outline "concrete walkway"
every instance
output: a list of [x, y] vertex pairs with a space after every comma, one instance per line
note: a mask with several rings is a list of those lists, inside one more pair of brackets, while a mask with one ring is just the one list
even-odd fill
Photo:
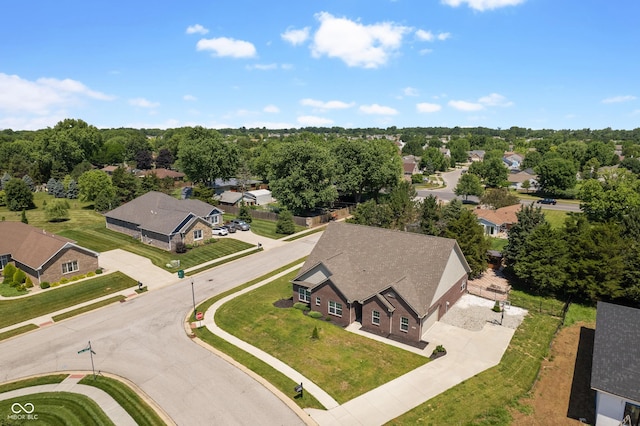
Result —
[[447, 355], [424, 365], [410, 372], [341, 405], [317, 385], [278, 359], [222, 330], [215, 323], [214, 318], [216, 310], [227, 301], [263, 285], [299, 267], [298, 266], [218, 301], [207, 310], [202, 324], [215, 334], [267, 363], [296, 382], [304, 384], [304, 388], [323, 404], [328, 410], [304, 409], [320, 425], [364, 425], [368, 426], [384, 424], [456, 385], [498, 364], [516, 330], [488, 323], [479, 331], [472, 331], [439, 322], [432, 326], [425, 336], [428, 346], [422, 350], [361, 331], [358, 324], [353, 324], [346, 330], [429, 357], [436, 345], [443, 345], [447, 351]]
[[[111, 396], [102, 390], [96, 387], [78, 384], [79, 380], [86, 376], [83, 374], [72, 374], [59, 384], [55, 384], [41, 385], [23, 388], [3, 393], [0, 393], [0, 400], [6, 400], [20, 397], [24, 397], [21, 402], [22, 405], [29, 403], [29, 395], [47, 392], [67, 392], [85, 395], [97, 403], [114, 424], [121, 426], [135, 426], [136, 422]], [[39, 414], [37, 404], [32, 414], [35, 415]]]

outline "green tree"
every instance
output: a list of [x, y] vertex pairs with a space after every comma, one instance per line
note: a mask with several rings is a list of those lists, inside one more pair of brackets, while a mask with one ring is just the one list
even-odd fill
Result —
[[136, 163], [136, 168], [143, 170], [148, 170], [152, 168], [153, 163], [153, 159], [151, 151], [147, 150], [142, 150], [137, 152], [134, 158]]
[[348, 222], [363, 225], [372, 226], [389, 229], [392, 225], [390, 209], [387, 204], [378, 204], [375, 200], [371, 199], [363, 203], [359, 203], [356, 207], [350, 219], [347, 219]]
[[35, 207], [33, 200], [33, 194], [26, 183], [21, 179], [13, 178], [7, 182], [4, 187], [6, 203], [10, 211], [18, 211], [27, 209], [31, 209]]
[[58, 222], [63, 221], [68, 219], [69, 217], [68, 211], [70, 207], [68, 201], [64, 200], [54, 200], [48, 204], [45, 208], [45, 215], [48, 221], [53, 222]]
[[293, 218], [293, 214], [286, 209], [282, 209], [278, 215], [278, 219], [276, 225], [276, 233], [281, 234], [289, 235], [295, 233], [295, 224]]
[[519, 203], [519, 198], [515, 195], [505, 188], [491, 188], [493, 189], [488, 189], [480, 199], [481, 204], [487, 205], [492, 207], [493, 209], [497, 209], [508, 206], [515, 205]]
[[438, 225], [441, 219], [441, 215], [440, 206], [437, 199], [434, 195], [426, 196], [419, 207], [419, 219], [420, 233], [430, 235], [439, 236], [442, 231]]
[[92, 158], [94, 154], [98, 152], [102, 144], [102, 136], [97, 128], [88, 124], [82, 120], [66, 119], [56, 124], [53, 128], [39, 134], [37, 139], [43, 154], [43, 160], [51, 165], [51, 171], [55, 177], [61, 177], [72, 171], [75, 166], [83, 161]]
[[513, 268], [516, 276], [531, 290], [543, 295], [553, 294], [561, 290], [567, 281], [567, 256], [568, 250], [566, 242], [558, 232], [553, 230], [550, 224], [545, 222], [533, 229], [524, 242], [520, 255]]
[[563, 191], [574, 188], [576, 184], [576, 174], [577, 170], [573, 161], [561, 158], [551, 158], [543, 161], [537, 168], [539, 187], [545, 192], [558, 194]]
[[106, 212], [118, 207], [119, 203], [118, 199], [116, 195], [115, 190], [112, 185], [108, 185], [98, 192], [95, 198], [94, 203], [94, 209], [99, 212]]
[[104, 172], [100, 170], [92, 170], [84, 173], [80, 176], [78, 181], [79, 193], [81, 200], [86, 201], [95, 201], [98, 195], [103, 191], [113, 192], [115, 197], [115, 192], [110, 177]]
[[490, 248], [490, 244], [484, 233], [483, 227], [478, 223], [475, 215], [466, 209], [462, 209], [458, 218], [448, 222], [444, 237], [456, 239], [467, 261], [471, 270], [469, 274], [470, 278], [474, 278], [478, 277], [486, 271], [488, 265], [487, 258], [487, 252]]
[[112, 173], [111, 180], [119, 204], [124, 204], [134, 199], [138, 195], [140, 183], [138, 178], [124, 168], [120, 166]]
[[7, 264], [6, 264], [2, 272], [3, 272], [3, 284], [13, 285], [13, 277], [17, 270], [13, 263], [9, 263]]
[[507, 179], [508, 175], [508, 171], [501, 158], [494, 156], [485, 156], [485, 159], [481, 162], [474, 162], [469, 168], [469, 174], [474, 174], [480, 177], [486, 186], [491, 187], [500, 187]]
[[301, 212], [308, 211], [335, 201], [337, 197], [337, 190], [333, 184], [335, 173], [335, 164], [327, 148], [317, 142], [301, 140], [286, 142], [278, 146], [272, 157], [269, 169], [269, 181], [273, 195], [282, 205], [296, 214]]
[[457, 163], [463, 163], [467, 162], [468, 156], [468, 151], [470, 151], [470, 142], [466, 139], [452, 139], [447, 145], [450, 151], [451, 155], [451, 159], [454, 165]]
[[484, 193], [484, 189], [480, 180], [480, 179], [476, 174], [467, 173], [462, 175], [457, 184], [454, 190], [455, 194], [459, 196], [464, 196], [465, 200], [467, 200], [469, 195], [480, 196]]
[[174, 161], [174, 157], [170, 150], [166, 148], [159, 149], [158, 155], [155, 162], [157, 168], [163, 168], [170, 169]]
[[216, 178], [227, 179], [233, 176], [236, 172], [239, 162], [238, 150], [235, 146], [224, 141], [222, 137], [217, 131], [203, 128], [198, 126], [190, 130], [185, 136], [184, 140], [179, 147], [178, 158], [182, 169], [189, 179], [197, 183], [204, 183], [212, 185]]
[[368, 142], [365, 154], [364, 167], [365, 187], [368, 192], [373, 193], [376, 198], [383, 188], [391, 189], [400, 181], [403, 174], [402, 160], [398, 154], [397, 149], [393, 143], [385, 139], [376, 139]]
[[547, 222], [546, 219], [540, 207], [536, 207], [532, 204], [530, 205], [523, 205], [521, 209], [516, 213], [517, 221], [509, 230], [508, 237], [508, 242], [502, 252], [507, 266], [512, 267], [516, 264], [521, 256], [525, 254], [525, 244], [528, 237], [536, 228]]
[[540, 152], [536, 151], [530, 151], [526, 153], [526, 154], [524, 159], [522, 163], [522, 169], [527, 169], [529, 168], [534, 169], [543, 161], [543, 156]]
[[248, 205], [243, 201], [242, 201], [240, 205], [238, 213], [237, 218], [244, 221], [248, 223], [252, 223], [252, 217], [250, 213], [250, 209]]
[[71, 199], [77, 199], [79, 194], [79, 189], [76, 180], [72, 179], [70, 179], [66, 194], [66, 198]]
[[640, 207], [640, 182], [635, 175], [625, 169], [617, 169], [619, 170], [603, 172], [601, 180], [591, 179], [584, 182], [580, 189], [578, 194], [581, 200], [580, 207], [590, 221], [603, 222], [611, 220], [619, 221], [629, 211]]
[[522, 189], [523, 189], [527, 192], [525, 193], [529, 193], [529, 191], [532, 185], [531, 186], [531, 182], [528, 178], [527, 180], [523, 181], [521, 185]]
[[406, 230], [407, 226], [415, 221], [416, 217], [416, 204], [414, 200], [416, 195], [416, 192], [413, 186], [407, 181], [402, 181], [392, 189], [387, 198], [387, 203], [391, 217], [391, 227], [395, 229]]
[[21, 222], [25, 224], [29, 224], [28, 219], [26, 215], [26, 210], [22, 210], [21, 215]]
[[450, 163], [449, 159], [437, 148], [431, 146], [424, 151], [420, 164], [421, 168], [425, 169], [425, 174], [430, 175], [437, 171], [445, 171], [449, 169]]

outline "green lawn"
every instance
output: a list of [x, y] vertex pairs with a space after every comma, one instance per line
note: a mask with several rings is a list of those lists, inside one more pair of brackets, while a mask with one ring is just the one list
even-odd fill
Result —
[[52, 317], [55, 323], [56, 322], [87, 312], [97, 309], [101, 307], [109, 305], [116, 302], [120, 302], [126, 299], [126, 297], [122, 295], [117, 295], [101, 301], [88, 305], [66, 312]]
[[[131, 237], [105, 228], [104, 222], [100, 224], [61, 232], [60, 235], [75, 240], [80, 245], [96, 251], [101, 252], [119, 248], [150, 259], [155, 266], [170, 270], [184, 269], [252, 247], [253, 245], [228, 237], [219, 238], [213, 243], [196, 247], [183, 254], [172, 253], [143, 243]], [[180, 268], [166, 268], [167, 263], [175, 259], [180, 259]]]
[[490, 243], [491, 243], [490, 248], [492, 250], [496, 250], [502, 252], [502, 251], [507, 244], [508, 243], [508, 239], [501, 238], [489, 237]]
[[39, 328], [37, 325], [33, 324], [29, 324], [7, 331], [4, 332], [0, 332], [0, 341], [34, 330]]
[[483, 372], [442, 393], [392, 421], [388, 424], [396, 425], [511, 425], [510, 407], [519, 408], [518, 400], [530, 390], [537, 376], [542, 359], [547, 355], [550, 343], [561, 321], [560, 318], [534, 312], [530, 312], [516, 331], [499, 365]]
[[551, 225], [554, 229], [560, 228], [563, 226], [568, 213], [567, 211], [556, 210], [542, 209], [546, 219]]
[[[251, 224], [250, 222], [251, 229], [255, 234], [269, 238], [274, 239], [279, 239], [287, 236], [284, 234], [280, 234], [276, 233], [276, 222], [274, 221], [253, 218]], [[231, 214], [224, 214], [222, 219], [226, 222], [236, 218], [236, 216]], [[295, 232], [298, 232], [307, 229], [306, 227], [295, 225]], [[242, 232], [241, 230], [236, 232]]]
[[35, 377], [28, 379], [20, 380], [0, 385], [0, 393], [8, 392], [14, 390], [29, 387], [48, 384], [55, 384], [60, 383], [69, 376], [66, 374], [58, 374], [56, 375], [51, 375]]
[[77, 283], [65, 285], [59, 288], [51, 289], [37, 295], [13, 300], [0, 300], [0, 328], [8, 326], [85, 302], [135, 286], [138, 282], [119, 272], [106, 275]]
[[[15, 287], [5, 284], [0, 281], [0, 295], [4, 297], [13, 297], [21, 295], [28, 294], [28, 292], [26, 289], [21, 291], [19, 290]], [[2, 279], [1, 276], [0, 279]]]
[[[293, 308], [284, 309], [276, 308], [271, 304], [278, 300], [292, 296], [290, 280], [296, 275], [295, 271], [270, 283], [226, 303], [216, 312], [216, 321], [220, 327], [285, 362], [313, 381], [335, 398], [338, 402], [343, 403], [385, 383], [428, 362], [427, 358], [346, 331], [330, 323], [304, 316], [301, 311]], [[320, 339], [310, 339], [314, 328], [318, 327]]]
[[163, 425], [164, 421], [133, 389], [118, 380], [103, 376], [97, 376], [94, 381], [93, 375], [87, 375], [78, 383], [96, 387], [104, 391], [114, 398], [119, 405], [134, 419], [137, 425], [142, 426]]
[[[12, 404], [17, 402], [22, 404], [29, 403], [33, 404], [34, 408], [32, 415], [37, 415], [37, 420], [36, 424], [44, 424], [50, 426], [75, 426], [98, 425], [114, 425], [100, 407], [92, 400], [88, 397], [81, 394], [70, 393], [66, 392], [46, 392], [9, 399], [4, 401], [0, 401], [0, 413], [7, 418], [2, 419], [10, 421], [11, 409]], [[28, 424], [32, 421], [27, 417], [22, 420], [17, 420], [15, 424]]]

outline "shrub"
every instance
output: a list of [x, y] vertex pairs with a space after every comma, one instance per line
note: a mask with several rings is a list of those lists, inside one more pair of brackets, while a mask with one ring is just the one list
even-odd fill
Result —
[[101, 268], [99, 268], [95, 270], [96, 275], [97, 274], [101, 274], [103, 273], [103, 269]]
[[16, 271], [13, 276], [13, 282], [16, 286], [25, 282], [27, 277], [25, 273], [21, 270], [16, 268]]
[[65, 284], [69, 282], [69, 279], [65, 278], [63, 278], [58, 282], [61, 284]]
[[81, 278], [83, 277], [80, 276], [74, 276], [70, 278], [70, 281], [76, 281], [80, 279]]
[[187, 247], [185, 243], [183, 242], [177, 242], [175, 246], [175, 252], [180, 254], [181, 253], [186, 253], [187, 249]]
[[293, 305], [293, 307], [296, 309], [302, 310], [303, 311], [307, 311], [311, 309], [304, 303], [298, 302]]
[[421, 174], [413, 174], [411, 177], [412, 183], [415, 184], [422, 183], [423, 179], [423, 175]]
[[276, 225], [276, 233], [281, 234], [289, 235], [295, 233], [295, 225], [293, 220], [293, 216], [291, 212], [285, 209], [282, 209], [278, 216], [278, 219]]
[[318, 319], [322, 318], [322, 313], [317, 311], [312, 311], [308, 313], [308, 316], [312, 318]]
[[319, 332], [317, 326], [315, 326], [312, 332], [311, 337], [312, 339], [317, 340], [319, 339]]
[[62, 283], [60, 282], [55, 282], [51, 284], [51, 287], [57, 287]]
[[26, 288], [31, 288], [35, 286], [30, 278], [30, 277], [27, 277], [24, 284]]
[[251, 223], [252, 219], [250, 212], [250, 208], [242, 201], [238, 213], [237, 218], [246, 222], [247, 223]]
[[50, 287], [50, 283], [46, 281], [40, 283], [40, 288], [43, 289], [48, 289]]
[[92, 271], [89, 272], [85, 275], [88, 277], [92, 277], [96, 275], [96, 273]]
[[8, 263], [5, 267], [3, 272], [4, 278], [3, 283], [7, 284], [11, 284], [13, 281], [13, 277], [17, 270], [17, 269], [12, 263]]
[[499, 301], [496, 301], [492, 309], [495, 312], [501, 312], [500, 303]]
[[24, 284], [20, 284], [15, 287], [17, 291], [26, 291], [26, 288]]

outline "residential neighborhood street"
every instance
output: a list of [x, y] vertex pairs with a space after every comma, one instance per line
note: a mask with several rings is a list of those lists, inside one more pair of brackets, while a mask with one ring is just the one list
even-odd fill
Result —
[[[301, 420], [279, 399], [255, 380], [202, 347], [193, 343], [186, 334], [183, 326], [185, 317], [193, 305], [190, 278], [133, 298], [123, 303], [108, 306], [93, 312], [70, 319], [0, 343], [0, 382], [8, 381], [35, 374], [59, 371], [92, 370], [89, 357], [76, 353], [90, 341], [96, 353], [94, 357], [96, 370], [117, 374], [131, 380], [162, 407], [177, 424], [302, 424]], [[193, 277], [196, 303], [264, 274], [308, 254], [320, 236], [312, 235], [222, 266]]]

